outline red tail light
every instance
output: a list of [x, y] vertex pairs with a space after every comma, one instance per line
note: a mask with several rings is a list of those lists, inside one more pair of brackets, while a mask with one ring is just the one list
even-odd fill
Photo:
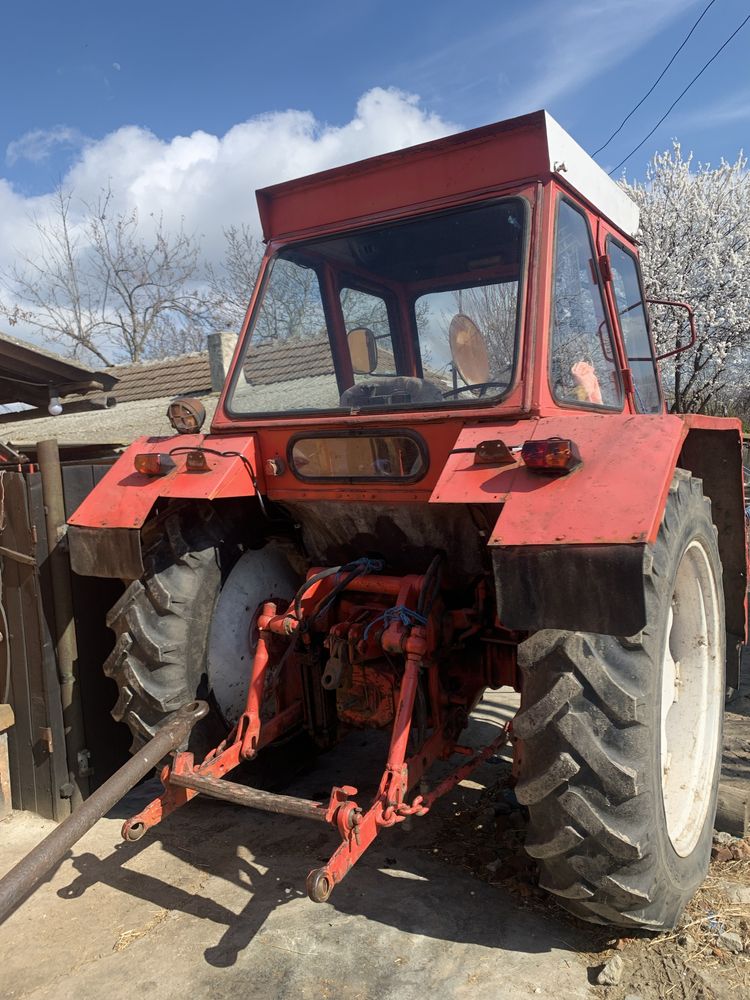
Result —
[[175, 462], [168, 454], [160, 453], [140, 453], [135, 456], [134, 462], [134, 466], [137, 472], [149, 476], [157, 476], [166, 474], [175, 468]]
[[574, 442], [570, 439], [554, 438], [535, 441], [528, 441], [523, 444], [522, 451], [522, 460], [527, 467], [536, 471], [564, 474], [570, 472], [581, 463], [580, 455]]

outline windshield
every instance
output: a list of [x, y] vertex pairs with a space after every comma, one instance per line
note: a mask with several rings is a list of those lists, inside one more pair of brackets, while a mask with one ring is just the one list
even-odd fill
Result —
[[521, 198], [511, 198], [289, 246], [281, 250], [269, 264], [228, 398], [228, 409], [235, 414], [253, 414], [476, 405], [498, 400], [512, 384], [518, 335], [527, 206]]

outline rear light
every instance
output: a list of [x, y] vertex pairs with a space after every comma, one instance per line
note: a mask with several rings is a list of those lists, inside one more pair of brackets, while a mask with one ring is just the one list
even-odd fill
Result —
[[191, 398], [180, 398], [171, 402], [168, 407], [167, 416], [172, 427], [179, 433], [198, 433], [202, 427], [206, 417], [206, 411], [200, 400]]
[[186, 457], [186, 470], [194, 472], [203, 472], [211, 470], [205, 454], [202, 450], [192, 450], [187, 452]]
[[549, 438], [536, 441], [528, 441], [523, 444], [521, 454], [524, 464], [529, 468], [536, 471], [563, 474], [570, 472], [580, 464], [581, 460], [577, 447], [571, 439]]
[[158, 476], [166, 474], [175, 468], [175, 463], [169, 454], [161, 453], [140, 453], [135, 456], [134, 462], [134, 466], [137, 472], [149, 476]]
[[506, 444], [501, 439], [491, 439], [480, 442], [476, 447], [474, 457], [474, 463], [478, 465], [510, 465], [516, 463], [516, 458]]

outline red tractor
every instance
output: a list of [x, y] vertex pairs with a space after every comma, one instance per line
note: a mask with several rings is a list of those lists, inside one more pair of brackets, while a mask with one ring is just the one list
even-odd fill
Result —
[[[211, 709], [162, 773], [165, 793], [123, 826], [132, 841], [198, 793], [330, 824], [339, 840], [330, 860], [307, 878], [310, 899], [323, 902], [384, 828], [428, 812], [435, 800], [509, 739], [514, 749], [515, 794], [530, 814], [526, 850], [539, 861], [540, 884], [583, 919], [626, 926], [670, 928], [707, 871], [718, 783], [725, 687], [738, 685], [738, 648], [747, 628], [741, 425], [733, 420], [666, 413], [638, 263], [638, 209], [553, 119], [540, 112], [260, 190], [257, 197], [267, 249], [226, 383], [208, 434], [200, 402], [179, 398], [169, 408], [176, 437], [144, 437], [130, 446], [71, 518], [68, 540], [76, 572], [128, 581], [108, 619], [117, 641], [104, 669], [120, 686], [114, 716], [130, 725], [136, 750], [182, 707], [204, 698]], [[391, 731], [378, 793], [364, 802], [352, 786], [334, 787], [326, 802], [295, 798], [227, 780], [230, 770], [302, 732], [313, 754], [362, 726]], [[522, 708], [493, 743], [477, 753], [460, 744], [461, 734], [486, 687], [519, 690]], [[453, 762], [453, 771], [436, 784], [428, 774], [435, 761]]]

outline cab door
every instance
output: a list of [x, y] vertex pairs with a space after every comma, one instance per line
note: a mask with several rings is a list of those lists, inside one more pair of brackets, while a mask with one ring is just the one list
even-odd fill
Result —
[[625, 381], [631, 409], [635, 412], [650, 414], [662, 412], [664, 408], [663, 396], [648, 319], [640, 265], [636, 254], [619, 233], [600, 220], [597, 235], [600, 269], [605, 287], [606, 297], [614, 328], [621, 341], [627, 366]]

